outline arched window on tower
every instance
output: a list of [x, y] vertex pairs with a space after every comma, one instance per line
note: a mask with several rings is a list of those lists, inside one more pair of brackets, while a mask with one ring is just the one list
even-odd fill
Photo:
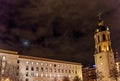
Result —
[[111, 46], [109, 44], [109, 51], [111, 51]]
[[110, 40], [110, 35], [107, 35], [109, 42]]
[[100, 41], [100, 36], [98, 36], [98, 44]]
[[99, 46], [99, 52], [101, 52], [101, 46]]
[[103, 41], [106, 41], [106, 37], [104, 33], [102, 36]]

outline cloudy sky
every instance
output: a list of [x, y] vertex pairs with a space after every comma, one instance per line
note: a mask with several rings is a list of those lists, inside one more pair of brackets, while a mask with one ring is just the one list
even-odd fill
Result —
[[97, 14], [102, 11], [102, 17], [107, 27], [108, 25], [109, 27], [111, 32], [112, 46], [114, 51], [116, 51], [120, 52], [120, 38], [119, 34], [120, 30], [119, 26], [120, 24], [120, 1], [118, 0], [107, 0], [109, 1], [103, 0], [11, 0], [0, 0], [0, 48], [3, 49], [7, 49], [17, 51], [22, 55], [29, 55], [42, 57], [55, 59], [64, 60], [68, 61], [79, 62], [83, 64], [94, 64], [94, 58], [93, 60], [94, 50], [94, 40], [93, 38], [94, 32], [97, 27], [97, 19], [98, 21]]

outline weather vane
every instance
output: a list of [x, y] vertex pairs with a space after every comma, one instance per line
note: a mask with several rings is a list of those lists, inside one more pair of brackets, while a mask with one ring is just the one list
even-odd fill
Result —
[[102, 12], [99, 12], [97, 16], [98, 16], [99, 20], [101, 20], [101, 18]]

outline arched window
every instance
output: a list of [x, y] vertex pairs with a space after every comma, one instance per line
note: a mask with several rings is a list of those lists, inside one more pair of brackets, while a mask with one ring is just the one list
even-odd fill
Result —
[[102, 36], [103, 41], [107, 40], [106, 39], [106, 37], [104, 33]]
[[107, 35], [109, 41], [110, 41], [110, 37], [111, 36]]
[[109, 51], [111, 51], [111, 46], [109, 44]]
[[101, 46], [99, 46], [99, 52], [101, 52]]
[[98, 42], [100, 42], [100, 36], [98, 36]]

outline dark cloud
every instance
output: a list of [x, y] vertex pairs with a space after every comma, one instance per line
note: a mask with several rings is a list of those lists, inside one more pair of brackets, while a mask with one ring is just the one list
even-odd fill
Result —
[[[34, 0], [36, 1], [30, 0], [11, 0], [13, 1], [5, 0], [0, 0], [0, 48], [8, 49], [13, 50], [19, 51], [21, 55], [22, 54], [33, 55], [43, 57], [58, 59], [71, 61], [80, 62], [86, 64], [88, 63], [93, 64], [94, 62], [93, 56], [94, 52], [94, 42], [93, 38], [94, 32], [97, 26], [97, 13], [101, 11], [103, 12], [103, 18], [106, 24], [110, 26], [113, 45], [113, 49], [116, 51], [119, 51], [120, 47], [118, 46], [120, 42], [118, 41], [120, 40], [119, 33], [120, 27], [119, 29], [120, 13], [120, 3], [119, 1], [109, 0], [109, 2], [104, 0], [90, 0], [92, 1], [86, 0]], [[27, 40], [30, 44], [28, 46], [24, 46], [23, 40]]]

